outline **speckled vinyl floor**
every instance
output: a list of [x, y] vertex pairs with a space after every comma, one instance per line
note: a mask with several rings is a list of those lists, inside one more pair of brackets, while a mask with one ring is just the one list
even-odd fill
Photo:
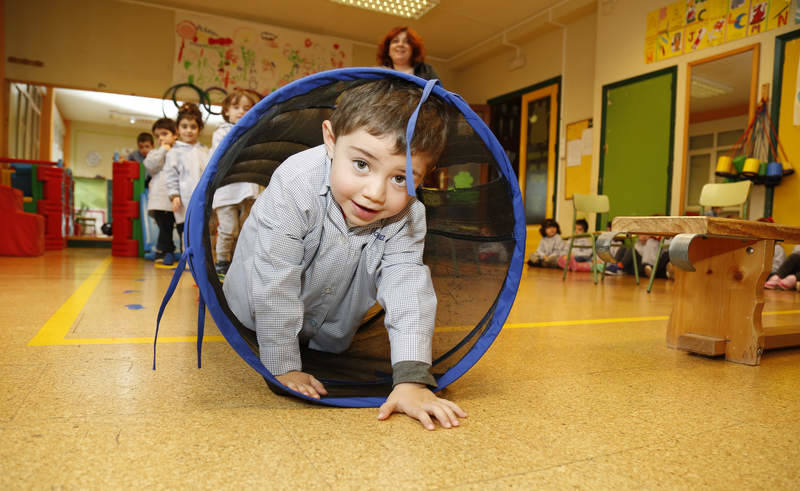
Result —
[[[379, 423], [376, 409], [328, 409], [274, 395], [208, 323], [203, 369], [196, 369], [195, 331], [197, 290], [187, 273], [165, 315], [158, 353], [158, 371], [152, 371], [154, 318], [172, 272], [138, 259], [111, 258], [106, 250], [70, 249], [35, 258], [0, 258], [0, 489], [81, 489], [166, 488], [245, 489], [496, 488], [605, 489], [634, 488], [797, 489], [800, 485], [800, 348], [766, 352], [759, 367], [744, 366], [667, 349], [664, 340], [673, 284], [660, 280], [650, 296], [629, 277], [608, 277], [603, 285], [593, 286], [588, 275], [575, 273], [562, 283], [559, 271], [526, 270], [508, 324], [487, 354], [445, 393], [470, 414], [458, 429], [427, 431], [403, 415]], [[800, 324], [800, 293], [766, 291], [765, 326]]]

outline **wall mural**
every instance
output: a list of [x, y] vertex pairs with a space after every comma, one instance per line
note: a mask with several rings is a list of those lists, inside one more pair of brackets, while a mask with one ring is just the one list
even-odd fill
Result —
[[664, 7], [650, 12], [647, 17], [644, 55], [646, 64], [684, 54], [690, 53], [728, 42], [759, 34], [768, 30], [798, 22], [792, 12], [792, 0], [677, 0]]
[[352, 43], [345, 40], [255, 23], [178, 11], [176, 15], [173, 83], [191, 83], [201, 88], [220, 87], [227, 91], [234, 88], [250, 89], [265, 95], [290, 82], [316, 72], [352, 65]]

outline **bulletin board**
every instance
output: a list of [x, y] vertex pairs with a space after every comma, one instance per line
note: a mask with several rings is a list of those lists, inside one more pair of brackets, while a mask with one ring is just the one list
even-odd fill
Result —
[[565, 199], [572, 199], [573, 193], [584, 194], [591, 194], [591, 175], [593, 142], [592, 138], [593, 130], [592, 118], [571, 123], [566, 125], [566, 148], [565, 187]]

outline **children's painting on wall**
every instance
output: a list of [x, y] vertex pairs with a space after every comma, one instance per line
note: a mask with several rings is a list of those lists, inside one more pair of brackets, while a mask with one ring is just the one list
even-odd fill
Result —
[[228, 90], [236, 87], [253, 90], [265, 95], [292, 81], [320, 71], [352, 65], [352, 43], [345, 40], [276, 27], [210, 16], [197, 15], [180, 11], [176, 14], [173, 83], [191, 83], [203, 89], [218, 87]]
[[690, 53], [778, 28], [794, 23], [800, 22], [800, 13], [792, 15], [792, 2], [800, 0], [677, 0], [648, 13], [646, 20], [645, 49], [645, 63], [650, 63], [674, 56]]

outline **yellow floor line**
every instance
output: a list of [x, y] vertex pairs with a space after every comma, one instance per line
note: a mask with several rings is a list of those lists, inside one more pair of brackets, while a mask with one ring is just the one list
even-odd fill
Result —
[[[89, 276], [45, 324], [28, 344], [30, 346], [59, 345], [76, 345], [143, 344], [153, 343], [153, 337], [67, 338], [67, 334], [99, 283], [112, 261], [110, 256], [101, 262]], [[645, 316], [637, 317], [610, 318], [531, 322], [527, 323], [509, 323], [504, 325], [502, 329], [521, 329], [526, 328], [589, 325], [612, 324], [658, 321], [668, 320], [669, 316]], [[159, 337], [158, 343], [196, 343], [197, 336], [173, 336], [171, 337]], [[437, 332], [454, 332], [471, 330], [474, 326], [444, 326], [436, 329]], [[766, 316], [800, 314], [800, 310], [762, 312]], [[204, 342], [224, 342], [224, 336], [204, 336]]]
[[50, 318], [28, 344], [30, 346], [61, 344], [80, 313], [111, 263], [112, 257], [108, 255], [95, 269], [89, 276], [67, 300]]

